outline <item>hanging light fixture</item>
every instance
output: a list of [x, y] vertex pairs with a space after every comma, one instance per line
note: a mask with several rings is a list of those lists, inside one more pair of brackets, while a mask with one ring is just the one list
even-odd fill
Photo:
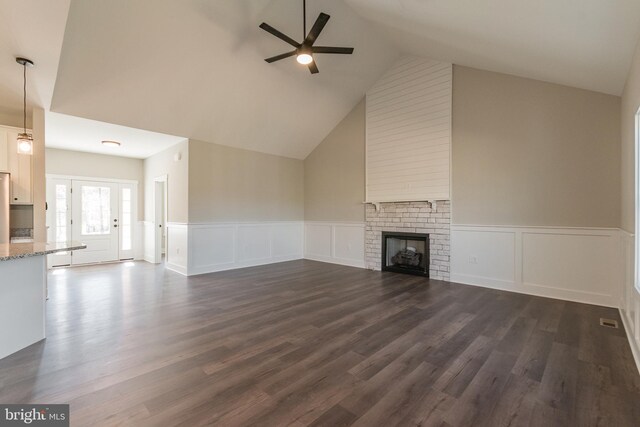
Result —
[[31, 67], [35, 64], [31, 60], [17, 56], [16, 62], [23, 66], [23, 132], [18, 134], [17, 141], [17, 147], [18, 153], [31, 155], [33, 152], [33, 139], [32, 135], [27, 133], [26, 124], [26, 90], [27, 86], [26, 81], [26, 71], [27, 67]]

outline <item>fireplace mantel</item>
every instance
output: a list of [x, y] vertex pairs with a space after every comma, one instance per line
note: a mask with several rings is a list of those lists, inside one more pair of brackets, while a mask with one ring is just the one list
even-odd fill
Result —
[[361, 202], [366, 205], [369, 204], [374, 206], [376, 211], [379, 211], [382, 204], [408, 203], [413, 202], [419, 202], [428, 203], [431, 205], [432, 209], [436, 210], [438, 202], [448, 202], [448, 199], [430, 199], [428, 200], [398, 200], [376, 201], [367, 201]]

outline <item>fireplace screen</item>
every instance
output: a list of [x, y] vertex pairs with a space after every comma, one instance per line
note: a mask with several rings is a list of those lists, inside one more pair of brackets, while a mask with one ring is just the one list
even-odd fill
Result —
[[382, 232], [382, 270], [404, 273], [420, 275], [428, 277], [429, 273], [429, 234], [408, 233]]

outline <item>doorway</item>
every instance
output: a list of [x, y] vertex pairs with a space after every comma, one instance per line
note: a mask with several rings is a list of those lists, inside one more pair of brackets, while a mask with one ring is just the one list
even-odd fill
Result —
[[155, 228], [154, 251], [155, 262], [158, 263], [164, 261], [167, 251], [167, 246], [168, 240], [166, 224], [167, 220], [168, 201], [167, 198], [167, 176], [165, 175], [154, 179], [154, 224]]
[[120, 182], [97, 179], [82, 179], [47, 177], [47, 227], [48, 241], [54, 242], [63, 241], [78, 241], [88, 245], [85, 250], [48, 255], [48, 267], [118, 261], [134, 259], [134, 227], [137, 203], [137, 182]]

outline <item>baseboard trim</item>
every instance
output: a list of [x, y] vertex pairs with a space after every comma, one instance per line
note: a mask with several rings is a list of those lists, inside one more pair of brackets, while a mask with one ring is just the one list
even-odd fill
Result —
[[618, 304], [614, 300], [615, 296], [595, 293], [583, 292], [528, 283], [517, 283], [513, 281], [501, 280], [482, 277], [459, 274], [452, 274], [450, 280], [451, 282], [517, 293], [582, 303], [618, 308]]
[[322, 262], [341, 265], [360, 268], [365, 268], [365, 264], [364, 260], [354, 260], [338, 258], [321, 256], [317, 255], [305, 254], [304, 259]]
[[630, 324], [625, 313], [623, 309], [619, 309], [620, 314], [625, 331], [634, 359], [637, 369], [640, 374], [640, 348], [638, 348], [638, 344], [633, 335], [633, 331], [630, 328]]
[[171, 262], [166, 262], [165, 264], [165, 268], [174, 272], [181, 274], [181, 275], [188, 276], [187, 268], [183, 266], [175, 264], [169, 263]]

